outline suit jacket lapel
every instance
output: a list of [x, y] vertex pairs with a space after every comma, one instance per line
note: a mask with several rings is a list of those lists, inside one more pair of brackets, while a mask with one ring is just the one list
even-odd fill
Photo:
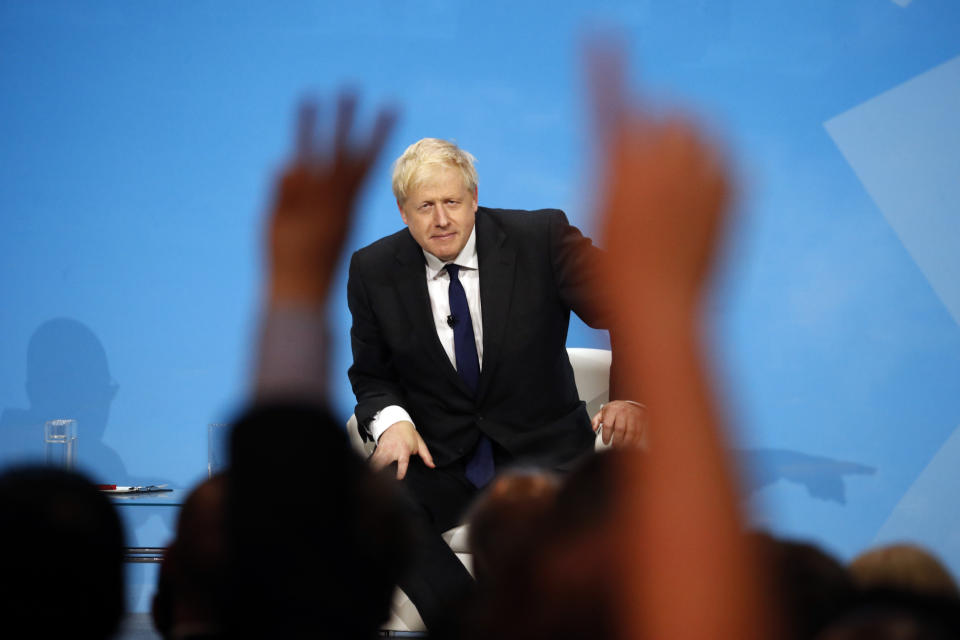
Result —
[[424, 259], [422, 249], [408, 233], [406, 238], [409, 242], [404, 241], [396, 254], [398, 265], [395, 281], [402, 303], [409, 317], [411, 325], [420, 343], [426, 346], [425, 356], [433, 360], [437, 370], [453, 378], [469, 396], [469, 390], [451, 363], [438, 337], [431, 308], [425, 273]]
[[476, 215], [477, 247], [480, 272], [480, 291], [483, 327], [483, 361], [477, 395], [477, 401], [482, 400], [495, 373], [497, 362], [512, 301], [515, 267], [515, 252], [506, 235], [496, 222], [480, 209]]

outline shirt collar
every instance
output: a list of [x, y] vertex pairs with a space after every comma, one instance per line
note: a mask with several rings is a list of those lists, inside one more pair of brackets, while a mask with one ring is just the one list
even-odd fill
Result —
[[[476, 248], [476, 239], [475, 237], [476, 227], [475, 223], [467, 241], [460, 253], [452, 260], [447, 262], [456, 264], [468, 269], [478, 269], [478, 258]], [[428, 274], [428, 278], [436, 278], [443, 270], [447, 263], [442, 261], [438, 258], [425, 250], [422, 250], [426, 261]]]

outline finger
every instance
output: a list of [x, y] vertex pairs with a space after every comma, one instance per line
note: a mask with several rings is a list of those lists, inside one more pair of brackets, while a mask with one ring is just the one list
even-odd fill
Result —
[[299, 195], [302, 193], [302, 187], [304, 176], [304, 172], [302, 167], [295, 164], [282, 173], [276, 183], [276, 190], [274, 198], [275, 206], [275, 211], [283, 211], [295, 206]]
[[345, 90], [340, 95], [337, 102], [336, 127], [334, 135], [334, 155], [335, 161], [339, 162], [346, 156], [349, 146], [350, 131], [352, 130], [357, 101], [356, 94], [351, 90]]
[[592, 419], [591, 424], [592, 429], [596, 433], [601, 426], [602, 422], [603, 409], [602, 409], [596, 413]]
[[625, 441], [625, 431], [622, 420], [614, 427], [611, 441], [612, 439], [612, 447], [619, 447], [623, 445]]
[[300, 104], [297, 120], [295, 147], [294, 162], [299, 164], [309, 162], [313, 155], [314, 149], [314, 143], [317, 112], [317, 104], [312, 100], [305, 100]]
[[401, 480], [405, 477], [409, 463], [409, 456], [400, 456], [397, 461], [397, 479]]
[[604, 423], [602, 429], [602, 440], [605, 445], [609, 445], [611, 441], [613, 434], [614, 428], [612, 424]]
[[421, 444], [418, 450], [418, 454], [426, 466], [430, 468], [435, 468], [435, 464], [429, 451], [425, 444], [421, 439]]
[[587, 41], [585, 58], [587, 63], [586, 74], [594, 128], [602, 147], [606, 148], [611, 141], [613, 129], [619, 124], [624, 106], [626, 103], [624, 94], [625, 80], [623, 47], [614, 33], [594, 33]]
[[377, 447], [369, 460], [374, 470], [379, 470], [385, 467], [390, 462], [382, 452], [382, 447]]
[[368, 166], [373, 164], [380, 153], [385, 143], [394, 127], [398, 117], [398, 111], [393, 107], [385, 107], [378, 112], [369, 140], [362, 153], [361, 162], [363, 166]]
[[432, 455], [421, 435], [417, 434], [417, 451], [419, 456], [428, 467], [434, 468], [435, 466]]

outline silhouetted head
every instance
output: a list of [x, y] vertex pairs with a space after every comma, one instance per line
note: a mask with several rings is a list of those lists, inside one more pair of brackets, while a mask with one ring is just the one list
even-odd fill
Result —
[[960, 612], [954, 600], [882, 589], [866, 591], [860, 595], [859, 603], [844, 615], [830, 624], [823, 632], [816, 636], [816, 640], [956, 640], [960, 635]]
[[960, 598], [960, 592], [953, 577], [947, 569], [932, 552], [917, 545], [909, 544], [894, 544], [871, 549], [861, 554], [850, 563], [849, 570], [856, 583], [862, 588], [878, 588], [899, 589], [925, 595], [953, 598]]
[[393, 484], [374, 474], [349, 446], [344, 429], [325, 412], [312, 406], [260, 406], [241, 416], [232, 433], [227, 509], [228, 551], [231, 562], [229, 631], [278, 637], [372, 638], [388, 615], [394, 586], [407, 564], [411, 535]]
[[227, 478], [222, 473], [203, 482], [194, 489], [185, 501], [179, 515], [175, 540], [168, 547], [161, 568], [157, 591], [153, 603], [153, 614], [155, 626], [166, 638], [179, 627], [212, 634], [221, 632], [224, 626], [223, 619], [228, 574], [225, 525]]
[[851, 577], [843, 565], [820, 548], [810, 543], [782, 540], [765, 533], [755, 533], [750, 536], [752, 544], [756, 547], [759, 557], [763, 559], [775, 600], [781, 611], [785, 623], [797, 640], [812, 638], [851, 606], [856, 596], [856, 589]]
[[97, 337], [86, 325], [70, 318], [57, 318], [42, 323], [32, 335], [27, 348], [26, 391], [32, 408], [42, 414], [42, 419], [73, 418], [80, 422], [81, 439], [100, 439], [106, 424], [109, 407], [118, 389], [110, 377], [105, 350]]
[[530, 537], [538, 542], [529, 546], [513, 565], [511, 578], [500, 583], [496, 591], [486, 593], [487, 600], [481, 603], [470, 637], [477, 638], [497, 637], [506, 640], [575, 640], [614, 637], [616, 624], [615, 612], [618, 556], [615, 541], [615, 506], [621, 465], [637, 461], [636, 452], [611, 449], [587, 457], [564, 480], [544, 517], [538, 519], [536, 531]]
[[489, 583], [492, 589], [500, 582], [511, 579], [514, 574], [514, 566], [528, 555], [530, 547], [539, 543], [539, 529], [542, 519], [552, 510], [560, 483], [559, 478], [548, 472], [540, 470], [515, 470], [499, 474], [471, 508], [465, 519], [469, 526], [469, 546], [472, 554], [474, 574], [480, 584]]
[[122, 616], [124, 604], [123, 560], [124, 544], [120, 521], [109, 499], [81, 475], [61, 470], [41, 467], [24, 467], [0, 475], [0, 617], [6, 630], [29, 629], [29, 635], [37, 637], [106, 638], [114, 633]]

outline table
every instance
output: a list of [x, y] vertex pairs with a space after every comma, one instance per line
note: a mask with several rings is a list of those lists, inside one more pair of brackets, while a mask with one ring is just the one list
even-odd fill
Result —
[[[147, 507], [180, 508], [190, 491], [177, 489], [171, 491], [123, 494], [109, 494], [110, 500], [118, 509], [122, 508]], [[158, 563], [162, 562], [166, 547], [153, 547], [131, 546], [125, 548], [124, 561], [134, 563]]]

